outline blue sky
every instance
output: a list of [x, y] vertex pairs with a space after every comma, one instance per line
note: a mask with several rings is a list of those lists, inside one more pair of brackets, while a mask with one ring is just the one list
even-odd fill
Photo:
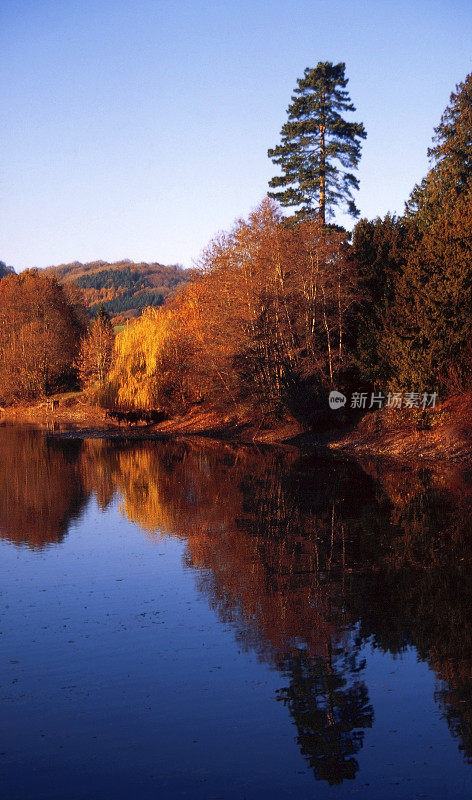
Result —
[[470, 0], [283, 0], [192, 0], [0, 0], [1, 89], [0, 154], [0, 258], [18, 269], [74, 261], [133, 259], [190, 265], [211, 237], [251, 210], [265, 195], [269, 178], [276, 174], [266, 150], [276, 145], [297, 78], [320, 61], [345, 61], [351, 97], [358, 110], [353, 118], [363, 121], [368, 133], [358, 174], [362, 185], [356, 201], [364, 217], [402, 210], [411, 188], [427, 171], [427, 147], [452, 90], [472, 69], [472, 17]]

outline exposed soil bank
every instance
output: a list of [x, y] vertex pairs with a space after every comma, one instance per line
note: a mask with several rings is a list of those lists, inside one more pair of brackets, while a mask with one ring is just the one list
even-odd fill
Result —
[[384, 410], [366, 415], [352, 431], [329, 443], [330, 448], [347, 452], [357, 455], [365, 454], [405, 460], [410, 459], [437, 460], [442, 459], [455, 460], [472, 460], [472, 392], [451, 399], [435, 408], [422, 413], [412, 411]]
[[70, 398], [59, 402], [59, 406], [53, 409], [51, 403], [11, 407], [0, 410], [0, 422], [19, 424], [29, 423], [66, 437], [121, 439], [126, 440], [180, 437], [201, 437], [234, 441], [273, 444], [289, 444], [303, 449], [326, 448], [359, 456], [377, 456], [403, 460], [420, 459], [429, 461], [442, 460], [464, 461], [472, 459], [472, 393], [446, 401], [436, 408], [421, 414], [413, 411], [383, 410], [368, 414], [354, 427], [341, 424], [341, 418], [333, 415], [333, 421], [339, 424], [308, 432], [294, 419], [278, 420], [268, 417], [256, 422], [244, 409], [237, 414], [223, 414], [215, 410], [205, 410], [200, 407], [181, 417], [177, 417], [155, 425], [120, 425], [106, 418], [105, 410], [88, 405], [83, 399]]

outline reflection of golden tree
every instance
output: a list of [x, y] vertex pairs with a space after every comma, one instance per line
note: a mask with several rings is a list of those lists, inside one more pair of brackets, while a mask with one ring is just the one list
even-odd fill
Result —
[[36, 432], [5, 427], [0, 430], [0, 535], [16, 543], [24, 543], [33, 548], [62, 539], [66, 532], [70, 519], [79, 513], [86, 499], [77, 465], [80, 443], [71, 441], [55, 444]]
[[98, 505], [102, 510], [106, 509], [113, 498], [115, 494], [115, 480], [112, 467], [113, 457], [113, 451], [105, 441], [94, 439], [83, 441], [80, 453], [80, 471], [83, 487], [87, 494], [94, 492]]
[[149, 442], [133, 449], [110, 446], [108, 460], [113, 479], [123, 498], [123, 512], [146, 530], [163, 535], [175, 535], [186, 539], [186, 565], [194, 569], [198, 585], [223, 620], [231, 622], [243, 647], [255, 649], [259, 656], [281, 670], [290, 684], [279, 693], [298, 727], [300, 747], [318, 777], [333, 783], [355, 776], [358, 766], [355, 757], [363, 742], [363, 729], [372, 723], [372, 711], [356, 662], [356, 648], [348, 632], [350, 621], [342, 609], [343, 582], [346, 576], [346, 531], [339, 498], [349, 476], [351, 494], [357, 494], [362, 473], [353, 481], [351, 472], [337, 481], [323, 467], [315, 474], [298, 467], [296, 455], [247, 447], [197, 445], [182, 442], [162, 445]]
[[[395, 652], [411, 642], [444, 682], [437, 695], [454, 735], [459, 736], [467, 753], [472, 752], [470, 713], [472, 648], [469, 599], [472, 595], [470, 535], [470, 481], [453, 473], [408, 470], [407, 491], [405, 470], [384, 469], [378, 473], [370, 466], [371, 478], [352, 465], [304, 463], [277, 451], [177, 443], [116, 451], [111, 460], [115, 481], [124, 498], [125, 513], [147, 530], [184, 537], [187, 542], [186, 563], [195, 570], [199, 587], [222, 618], [234, 624], [239, 641], [290, 675], [290, 685], [279, 694], [298, 723], [300, 746], [320, 776], [331, 765], [340, 779], [353, 776], [357, 768], [354, 756], [362, 740], [361, 731], [372, 717], [363, 685], [349, 659], [356, 653], [347, 631], [359, 620], [362, 636], [373, 636], [380, 647]], [[347, 705], [352, 734], [343, 739], [343, 722], [335, 708], [338, 701]]]
[[211, 449], [185, 444], [176, 444], [158, 448], [151, 442], [133, 450], [123, 449], [117, 456], [117, 468], [114, 474], [116, 484], [124, 499], [124, 511], [129, 518], [140, 524], [142, 528], [150, 532], [169, 534], [183, 537], [196, 536], [214, 526], [227, 527], [233, 524], [235, 511], [234, 502], [239, 493], [236, 486], [229, 487], [224, 475], [229, 475], [231, 466], [238, 457], [235, 449], [228, 447], [220, 469], [215, 470], [215, 460], [212, 456]]
[[406, 479], [405, 470], [369, 468], [370, 476], [352, 464], [319, 461], [276, 450], [185, 442], [146, 442], [131, 446], [118, 442], [49, 440], [32, 431], [0, 428], [0, 534], [16, 542], [26, 542], [33, 547], [59, 540], [92, 491], [104, 509], [117, 491], [123, 498], [123, 513], [152, 534], [178, 536], [186, 542], [185, 562], [195, 573], [198, 586], [222, 619], [231, 623], [243, 647], [251, 648], [283, 674], [285, 683], [278, 694], [296, 723], [300, 748], [317, 776], [333, 783], [356, 775], [356, 755], [362, 744], [362, 731], [372, 722], [372, 713], [358, 663], [359, 646], [369, 636], [377, 647], [396, 653], [411, 643], [438, 675], [437, 701], [467, 757], [472, 755], [472, 631], [470, 623], [470, 599], [472, 595], [472, 541], [470, 537], [470, 480], [466, 473], [409, 469], [407, 491], [401, 491]]

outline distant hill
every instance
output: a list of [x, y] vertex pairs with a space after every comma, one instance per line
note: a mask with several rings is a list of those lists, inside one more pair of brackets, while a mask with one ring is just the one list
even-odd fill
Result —
[[84, 264], [77, 262], [46, 268], [46, 272], [54, 274], [61, 283], [75, 283], [82, 291], [85, 302], [92, 314], [102, 305], [110, 314], [115, 324], [140, 315], [143, 309], [148, 306], [159, 306], [181, 286], [190, 281], [194, 277], [194, 272], [177, 265], [166, 266], [158, 263], [135, 263], [129, 260], [124, 260], [119, 262], [111, 263], [100, 261]]

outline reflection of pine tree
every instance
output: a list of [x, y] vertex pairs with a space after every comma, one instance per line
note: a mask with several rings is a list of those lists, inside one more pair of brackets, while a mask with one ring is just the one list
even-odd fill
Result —
[[[115, 487], [124, 497], [124, 512], [145, 529], [185, 537], [187, 544], [186, 564], [194, 570], [199, 588], [221, 619], [233, 625], [238, 642], [290, 677], [279, 696], [297, 725], [299, 746], [318, 778], [333, 784], [355, 777], [365, 729], [372, 724], [373, 714], [357, 662], [357, 642], [346, 640], [348, 629], [383, 652], [398, 653], [412, 645], [441, 681], [436, 698], [466, 758], [472, 755], [472, 627], [470, 623], [470, 599], [472, 595], [472, 541], [470, 534], [472, 495], [470, 473], [418, 470], [368, 465], [370, 475], [351, 462], [285, 455], [277, 450], [258, 451], [240, 446], [145, 442], [133, 447], [116, 442], [103, 444], [93, 442], [82, 448], [80, 460], [84, 491], [94, 490], [107, 501]], [[66, 442], [54, 445], [63, 452]]]
[[279, 691], [279, 699], [288, 707], [298, 730], [297, 742], [303, 755], [309, 763], [317, 779], [327, 781], [330, 785], [339, 784], [345, 780], [354, 778], [359, 767], [355, 756], [363, 745], [364, 729], [372, 727], [373, 709], [368, 700], [367, 688], [358, 675], [363, 665], [355, 665], [355, 655], [340, 648], [333, 649], [331, 638], [326, 641], [326, 653], [324, 657], [309, 657], [305, 650], [298, 650], [288, 657], [284, 665], [290, 676], [290, 686]]
[[463, 754], [466, 762], [472, 765], [472, 690], [470, 678], [470, 664], [466, 664], [467, 672], [465, 676], [460, 675], [452, 675], [448, 682], [442, 681], [439, 688], [435, 693], [435, 700], [438, 704], [446, 720], [452, 736], [458, 740], [459, 749]]

